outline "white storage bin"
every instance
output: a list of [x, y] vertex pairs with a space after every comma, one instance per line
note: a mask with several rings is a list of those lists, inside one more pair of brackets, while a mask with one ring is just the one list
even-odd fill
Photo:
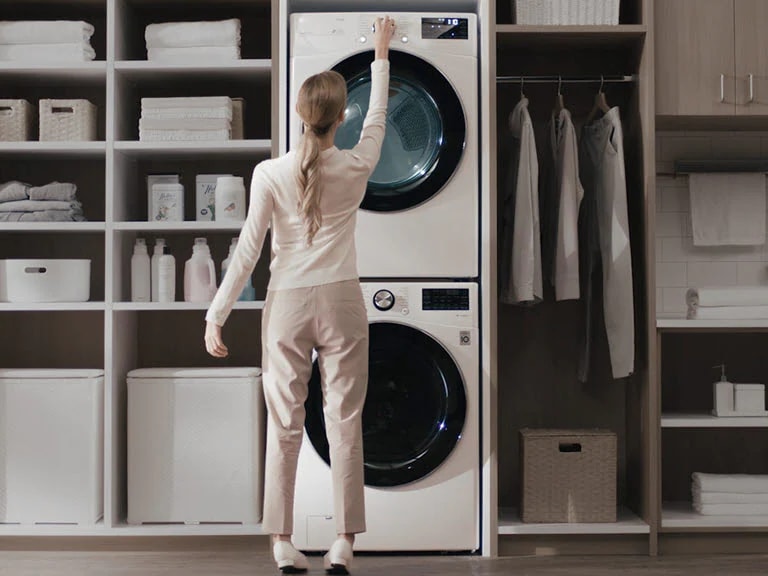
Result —
[[513, 8], [515, 15], [515, 23], [519, 25], [619, 25], [619, 16], [620, 0], [513, 0]]
[[96, 106], [86, 100], [57, 100], [45, 99], [39, 101], [39, 141], [96, 141], [97, 111]]
[[33, 109], [31, 105], [28, 101], [21, 99], [2, 99], [0, 102], [0, 141], [26, 141], [30, 139], [33, 114]]
[[103, 371], [97, 370], [0, 370], [0, 471], [0, 523], [62, 523], [95, 524], [103, 515]]
[[90, 297], [90, 281], [91, 259], [17, 259], [15, 260], [0, 260], [0, 301], [19, 303], [72, 302], [87, 302]]
[[260, 368], [230, 368], [174, 369], [136, 369], [128, 374], [128, 520], [130, 524], [153, 523], [198, 523], [211, 522], [255, 524], [261, 520], [265, 431], [265, 412]]

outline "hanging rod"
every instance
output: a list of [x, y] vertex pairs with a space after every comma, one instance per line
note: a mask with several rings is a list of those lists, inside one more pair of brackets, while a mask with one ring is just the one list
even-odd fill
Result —
[[627, 83], [637, 81], [637, 75], [621, 75], [587, 76], [581, 77], [552, 75], [544, 76], [538, 76], [534, 75], [530, 76], [496, 76], [496, 83], [521, 83], [525, 84], [544, 83], [599, 83]]

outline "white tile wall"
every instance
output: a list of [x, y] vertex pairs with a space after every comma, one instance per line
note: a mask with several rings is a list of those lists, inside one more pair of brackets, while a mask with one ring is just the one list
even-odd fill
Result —
[[684, 315], [686, 311], [685, 294], [688, 288], [701, 286], [768, 285], [768, 245], [752, 247], [693, 247], [688, 186], [688, 180], [686, 176], [671, 177], [675, 160], [713, 158], [743, 158], [768, 156], [768, 133], [756, 132], [659, 132], [656, 141], [657, 188], [656, 193], [656, 288], [657, 315]]

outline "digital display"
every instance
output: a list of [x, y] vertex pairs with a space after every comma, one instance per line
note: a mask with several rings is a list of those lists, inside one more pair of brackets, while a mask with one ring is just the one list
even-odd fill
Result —
[[448, 17], [444, 18], [422, 18], [421, 25], [423, 39], [468, 39], [468, 19], [464, 18], [455, 18]]
[[469, 289], [422, 289], [422, 309], [426, 311], [449, 310], [469, 310]]

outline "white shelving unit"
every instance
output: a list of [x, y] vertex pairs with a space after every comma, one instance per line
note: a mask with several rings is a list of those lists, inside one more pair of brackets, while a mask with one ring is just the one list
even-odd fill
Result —
[[720, 417], [701, 413], [703, 414], [663, 414], [661, 421], [662, 428], [768, 428], [768, 417], [763, 416], [747, 417]]
[[662, 531], [668, 532], [683, 531], [709, 531], [713, 532], [734, 531], [750, 531], [755, 530], [768, 531], [768, 515], [760, 515], [750, 516], [746, 515], [726, 516], [712, 516], [702, 515], [693, 510], [692, 503], [665, 503], [662, 512]]
[[628, 509], [622, 507], [617, 510], [617, 521], [613, 523], [523, 523], [517, 509], [511, 508], [503, 508], [499, 510], [498, 529], [499, 535], [596, 535], [647, 534], [651, 531], [649, 525]]
[[[59, 66], [0, 61], [0, 97], [24, 97], [35, 105], [39, 98], [87, 98], [98, 107], [98, 142], [0, 142], [0, 181], [16, 179], [39, 184], [54, 180], [76, 182], [88, 222], [76, 223], [0, 223], [0, 258], [27, 257], [92, 258], [91, 303], [22, 304], [0, 303], [0, 341], [17, 336], [14, 330], [25, 318], [38, 333], [58, 335], [63, 349], [52, 352], [21, 343], [6, 355], [29, 349], [22, 359], [8, 357], [5, 365], [16, 367], [56, 367], [65, 352], [75, 351], [69, 362], [89, 361], [104, 364], [83, 366], [105, 370], [105, 432], [104, 518], [95, 525], [40, 524], [36, 525], [0, 524], [0, 536], [195, 536], [261, 535], [261, 525], [219, 524], [126, 525], [126, 374], [133, 369], [148, 366], [216, 366], [218, 361], [207, 355], [202, 344], [202, 315], [209, 305], [175, 302], [170, 304], [125, 302], [130, 294], [130, 252], [136, 236], [169, 238], [177, 263], [177, 298], [182, 299], [183, 265], [195, 236], [203, 234], [212, 239], [217, 270], [231, 238], [239, 233], [242, 222], [194, 222], [195, 173], [233, 173], [249, 179], [253, 166], [272, 155], [272, 0], [71, 0], [35, 0], [34, 7], [40, 18], [86, 20], [97, 26], [94, 39], [97, 61]], [[226, 95], [245, 98], [245, 139], [222, 142], [141, 142], [137, 139], [141, 97]], [[242, 60], [222, 63], [165, 64], [145, 61], [144, 28], [150, 22], [197, 19], [214, 20], [237, 17], [242, 23]], [[186, 187], [187, 221], [170, 223], [146, 222], [146, 174], [179, 172]], [[253, 326], [265, 302], [237, 302], [230, 320], [234, 326]], [[259, 365], [258, 341], [230, 344], [234, 360], [245, 365]], [[1, 2], [0, 20], [31, 19], [28, 3]], [[262, 274], [256, 293], [266, 291]]]

